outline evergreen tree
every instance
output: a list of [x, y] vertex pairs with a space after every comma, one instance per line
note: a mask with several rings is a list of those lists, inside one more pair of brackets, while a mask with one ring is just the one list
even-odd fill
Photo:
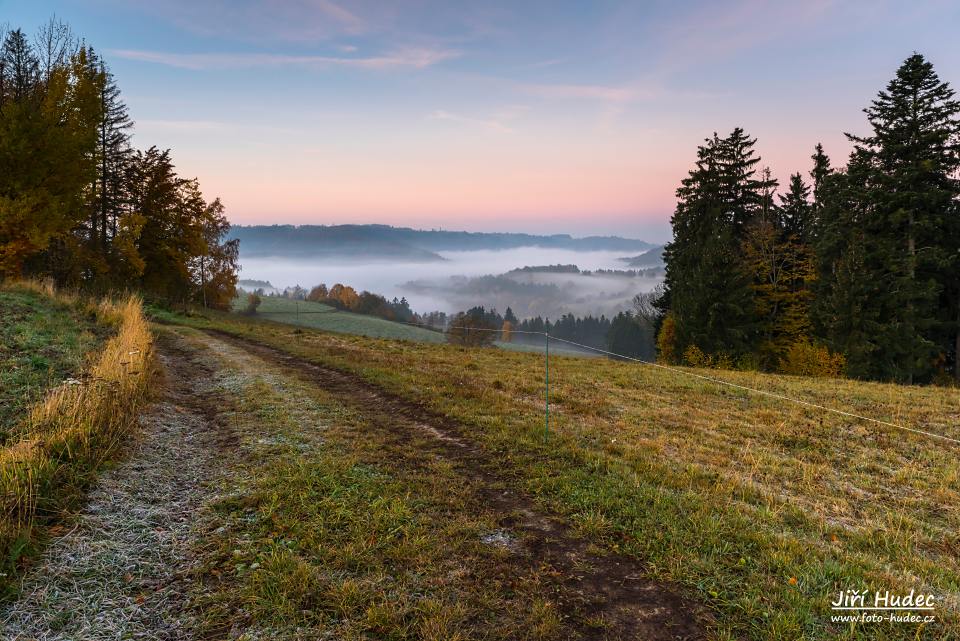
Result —
[[127, 195], [125, 191], [125, 173], [130, 160], [130, 130], [133, 125], [126, 106], [120, 98], [120, 91], [113, 76], [102, 59], [92, 57], [91, 63], [100, 78], [100, 92], [99, 96], [101, 120], [98, 124], [97, 148], [96, 153], [98, 164], [98, 179], [92, 190], [91, 215], [97, 220], [91, 238], [106, 262], [111, 252], [110, 242], [117, 236], [121, 218], [126, 214]]
[[825, 153], [823, 149], [822, 143], [817, 143], [814, 154], [810, 157], [813, 161], [813, 167], [810, 173], [811, 178], [813, 182], [813, 207], [817, 207], [824, 201], [821, 192], [825, 181], [832, 171], [829, 158]]
[[614, 353], [644, 360], [652, 360], [654, 356], [652, 326], [640, 322], [629, 312], [621, 312], [613, 318], [607, 334], [607, 349]]
[[780, 219], [786, 236], [795, 236], [798, 241], [806, 243], [811, 241], [813, 223], [812, 218], [812, 207], [809, 201], [810, 189], [804, 182], [800, 173], [791, 175], [788, 192], [780, 197]]
[[7, 102], [23, 102], [37, 93], [40, 75], [40, 62], [36, 53], [21, 29], [16, 29], [5, 34], [2, 50], [0, 50], [0, 107]]
[[672, 221], [674, 238], [663, 251], [666, 268], [664, 294], [658, 301], [658, 307], [667, 301], [674, 321], [673, 334], [677, 343], [671, 350], [682, 354], [688, 346], [694, 345], [709, 354], [741, 355], [751, 351], [756, 331], [756, 320], [750, 274], [742, 262], [741, 245], [748, 224], [764, 213], [775, 185], [768, 177], [758, 181], [754, 167], [760, 162], [753, 149], [755, 142], [738, 127], [724, 140], [715, 135], [699, 147], [696, 165], [677, 191], [678, 203]]
[[865, 111], [874, 133], [867, 137], [848, 136], [855, 143], [854, 160], [858, 165], [866, 207], [862, 222], [864, 235], [864, 266], [867, 278], [882, 284], [869, 302], [879, 322], [869, 339], [878, 348], [869, 372], [873, 377], [911, 382], [930, 378], [936, 360], [953, 351], [949, 338], [956, 338], [956, 255], [960, 242], [956, 235], [957, 199], [960, 194], [957, 172], [960, 168], [960, 107], [949, 84], [940, 80], [930, 63], [915, 53], [900, 66], [895, 77]]

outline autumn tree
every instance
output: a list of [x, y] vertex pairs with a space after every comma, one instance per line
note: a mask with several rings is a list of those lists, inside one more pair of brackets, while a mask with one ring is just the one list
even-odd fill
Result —
[[479, 347], [492, 345], [496, 337], [497, 328], [492, 325], [481, 315], [462, 312], [455, 315], [450, 321], [446, 334], [448, 342], [458, 345]]
[[31, 260], [38, 269], [42, 260], [40, 254], [55, 242], [62, 241], [77, 224], [85, 188], [96, 176], [91, 154], [95, 144], [95, 128], [99, 113], [95, 98], [99, 90], [98, 79], [84, 74], [86, 51], [82, 49], [65, 64], [58, 64], [42, 74], [38, 57], [21, 29], [6, 33], [0, 53], [0, 275], [20, 275]]

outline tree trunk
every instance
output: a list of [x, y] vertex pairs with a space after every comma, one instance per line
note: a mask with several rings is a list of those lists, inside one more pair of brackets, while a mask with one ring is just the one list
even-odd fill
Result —
[[206, 310], [207, 306], [206, 292], [205, 265], [205, 257], [201, 255], [201, 285], [203, 306]]
[[107, 157], [106, 132], [106, 114], [104, 114], [101, 124], [101, 173], [100, 177], [101, 187], [100, 226], [101, 237], [100, 239], [102, 252], [106, 255], [107, 247]]
[[956, 380], [960, 383], [960, 300], [958, 300], [957, 315], [957, 325], [955, 337], [955, 356], [954, 371]]
[[[909, 275], [912, 286], [915, 280], [916, 262], [915, 237], [914, 234], [914, 215], [912, 210], [910, 210], [908, 224], [908, 241], [909, 263]], [[913, 326], [913, 306], [912, 300], [908, 306], [908, 315], [911, 334], [915, 333]], [[911, 357], [910, 370], [908, 376], [908, 384], [913, 384], [914, 372], [913, 354], [911, 352]]]

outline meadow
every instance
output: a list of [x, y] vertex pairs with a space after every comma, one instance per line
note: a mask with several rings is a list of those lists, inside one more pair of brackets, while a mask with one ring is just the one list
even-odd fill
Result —
[[[372, 316], [362, 315], [340, 310], [324, 304], [308, 301], [298, 301], [280, 297], [263, 296], [256, 316], [278, 322], [331, 332], [347, 333], [377, 338], [386, 338], [412, 340], [431, 343], [440, 343], [445, 341], [444, 334], [418, 327], [394, 322]], [[245, 296], [238, 296], [233, 302], [234, 311], [242, 312], [247, 304]]]
[[[802, 638], [960, 638], [960, 562], [960, 461], [957, 447], [947, 442], [726, 387], [687, 375], [699, 373], [893, 423], [960, 438], [960, 390], [703, 370], [666, 371], [632, 363], [559, 357], [551, 361], [551, 433], [544, 435], [542, 358], [535, 354], [367, 338], [302, 330], [230, 315], [165, 319], [224, 331], [280, 349], [305, 360], [351, 373], [386, 391], [459, 423], [465, 435], [540, 505], [570, 522], [599, 548], [639, 559], [651, 577], [679, 586], [714, 611], [713, 638], [793, 639]], [[829, 602], [845, 589], [930, 592], [936, 596], [936, 623], [929, 625], [832, 623]]]

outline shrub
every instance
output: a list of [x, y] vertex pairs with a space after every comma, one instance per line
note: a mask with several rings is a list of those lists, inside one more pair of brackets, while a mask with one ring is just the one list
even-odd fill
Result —
[[711, 357], [704, 353], [700, 348], [695, 345], [689, 345], [684, 353], [684, 362], [689, 365], [695, 367], [712, 367], [712, 361]]
[[262, 301], [261, 297], [255, 293], [249, 293], [247, 299], [247, 304], [245, 310], [244, 310], [246, 314], [251, 315], [256, 314], [257, 310], [260, 305]]
[[802, 340], [794, 343], [788, 348], [786, 356], [782, 359], [779, 368], [782, 373], [805, 376], [820, 377], [839, 377], [843, 376], [846, 364], [845, 357], [841, 354], [832, 352], [826, 347], [812, 343], [808, 340]]
[[678, 350], [675, 319], [672, 314], [668, 314], [664, 319], [657, 337], [657, 360], [662, 363], [669, 364], [676, 364], [680, 361]]

